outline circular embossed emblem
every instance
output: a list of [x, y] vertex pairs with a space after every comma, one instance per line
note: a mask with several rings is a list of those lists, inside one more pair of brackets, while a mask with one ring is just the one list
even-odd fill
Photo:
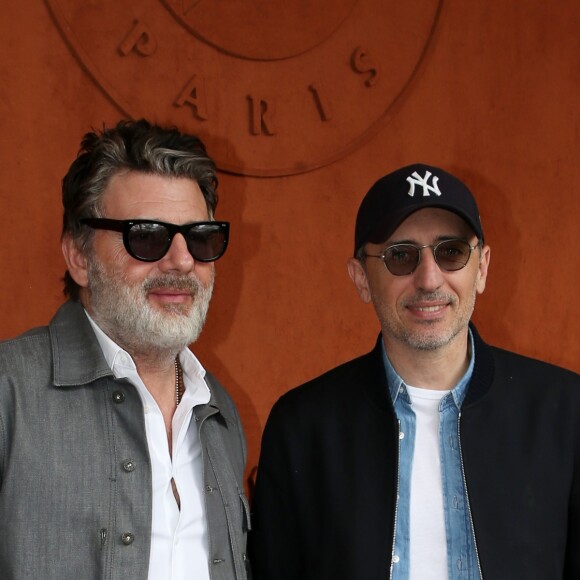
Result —
[[94, 0], [80, 3], [76, 0], [46, 0], [56, 23], [83, 66], [125, 115], [134, 118], [145, 117], [176, 125], [203, 138], [221, 170], [245, 175], [270, 176], [297, 174], [325, 165], [354, 150], [376, 130], [417, 69], [433, 35], [442, 0], [412, 0], [404, 3], [391, 0], [252, 0]]

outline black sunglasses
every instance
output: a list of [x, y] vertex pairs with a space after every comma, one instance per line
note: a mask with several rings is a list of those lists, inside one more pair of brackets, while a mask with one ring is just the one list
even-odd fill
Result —
[[437, 265], [444, 271], [456, 271], [465, 267], [470, 259], [471, 252], [479, 246], [471, 246], [467, 241], [460, 239], [448, 239], [435, 244], [424, 245], [420, 246], [408, 243], [396, 244], [386, 247], [380, 255], [374, 255], [366, 254], [367, 257], [381, 258], [388, 270], [394, 275], [401, 276], [412, 274], [418, 266], [421, 260], [421, 251], [426, 248], [431, 248]]
[[132, 257], [140, 261], [151, 262], [160, 260], [168, 251], [175, 235], [179, 233], [184, 237], [189, 251], [194, 259], [201, 262], [211, 262], [220, 258], [227, 248], [229, 235], [229, 222], [206, 221], [177, 225], [158, 221], [141, 219], [129, 220], [118, 220], [103, 218], [86, 218], [81, 220], [81, 224], [97, 229], [121, 232], [125, 248]]

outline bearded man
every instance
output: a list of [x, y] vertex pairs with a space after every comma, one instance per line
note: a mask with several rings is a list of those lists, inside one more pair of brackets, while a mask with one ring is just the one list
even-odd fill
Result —
[[0, 577], [9, 580], [94, 578], [243, 580], [248, 577], [245, 549], [249, 515], [242, 482], [246, 450], [239, 418], [232, 400], [187, 347], [197, 339], [205, 321], [214, 281], [214, 261], [222, 256], [228, 245], [229, 223], [214, 220], [217, 181], [215, 165], [199, 138], [140, 120], [85, 135], [81, 149], [63, 181], [63, 221], [62, 248], [67, 268], [64, 280], [67, 300], [49, 324], [0, 345]]

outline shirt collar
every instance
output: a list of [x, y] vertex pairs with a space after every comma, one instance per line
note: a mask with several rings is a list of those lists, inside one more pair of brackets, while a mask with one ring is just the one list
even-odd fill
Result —
[[[468, 329], [469, 337], [469, 344], [468, 351], [470, 355], [470, 362], [467, 370], [459, 381], [451, 391], [452, 396], [456, 406], [460, 409], [467, 392], [469, 382], [473, 373], [475, 358], [475, 350], [474, 341], [471, 329]], [[390, 395], [394, 406], [403, 387], [407, 386], [395, 370], [389, 359], [384, 345], [384, 341], [381, 341], [381, 345], [384, 365], [387, 377], [387, 381]]]

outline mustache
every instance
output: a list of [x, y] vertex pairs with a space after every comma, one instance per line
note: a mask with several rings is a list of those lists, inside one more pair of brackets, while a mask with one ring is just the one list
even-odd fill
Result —
[[404, 301], [405, 306], [408, 306], [423, 302], [438, 302], [455, 303], [455, 297], [446, 293], [440, 292], [419, 292], [413, 296]]
[[145, 292], [149, 292], [155, 289], [162, 289], [186, 291], [193, 295], [197, 294], [205, 288], [197, 278], [188, 276], [181, 276], [173, 274], [169, 274], [165, 276], [159, 276], [148, 279], [143, 283], [142, 287]]

